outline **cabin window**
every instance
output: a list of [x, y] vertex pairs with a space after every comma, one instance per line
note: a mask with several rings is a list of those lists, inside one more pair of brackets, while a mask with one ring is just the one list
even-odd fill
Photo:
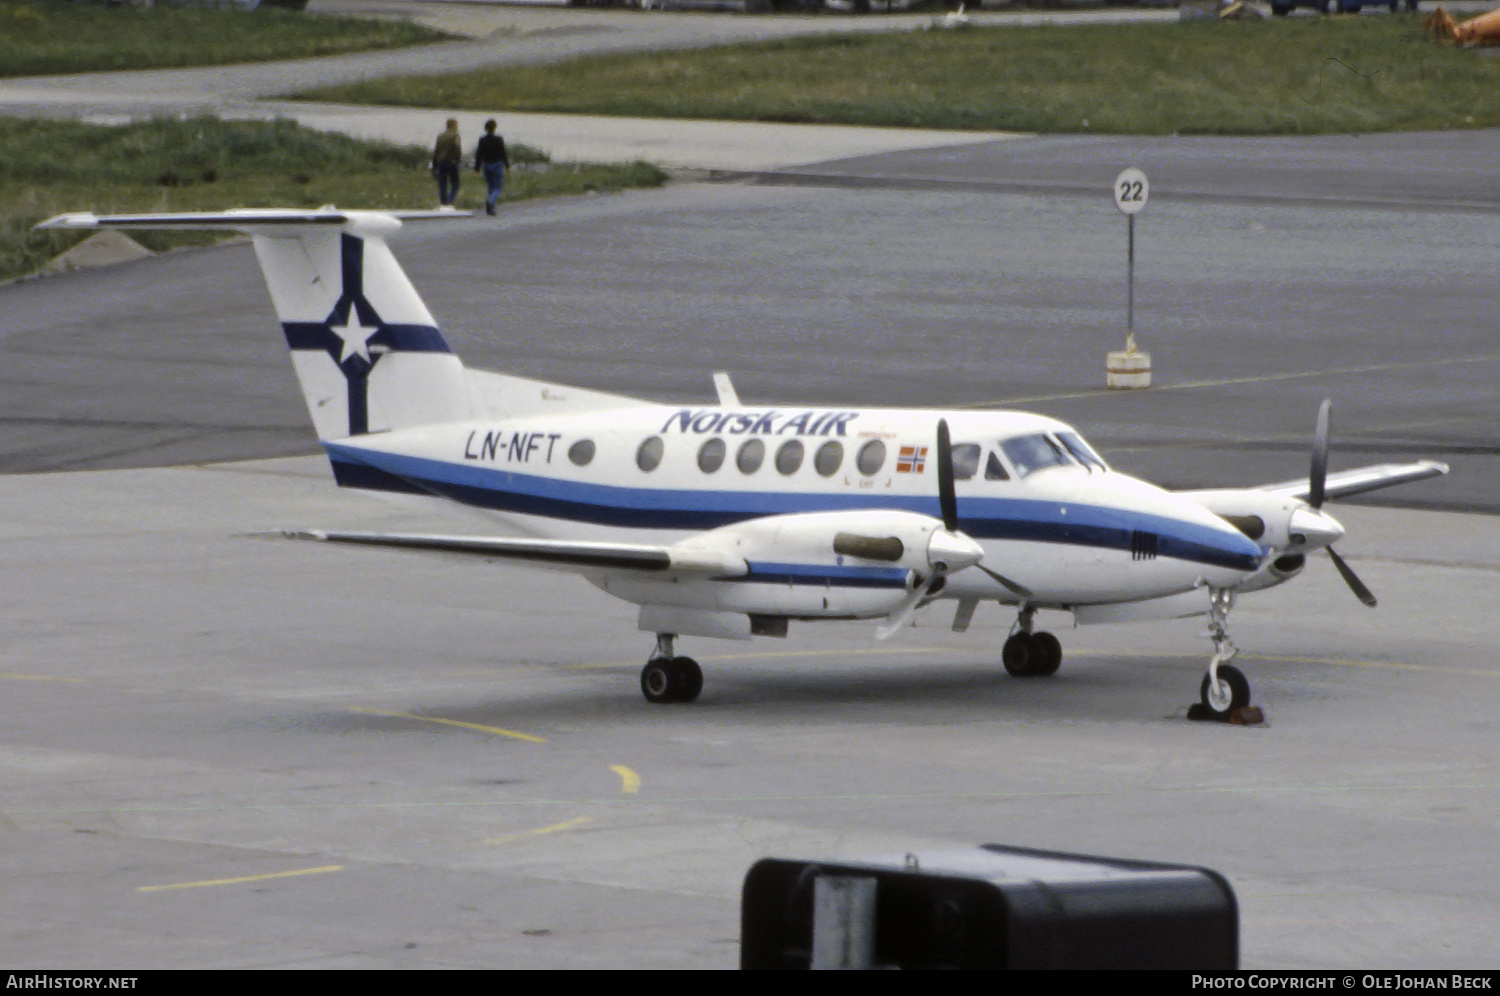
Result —
[[650, 472], [656, 469], [661, 462], [664, 450], [663, 440], [658, 436], [650, 436], [640, 446], [636, 455], [636, 461], [639, 468], [645, 472]]
[[750, 439], [743, 443], [737, 452], [736, 465], [740, 472], [747, 475], [755, 473], [762, 465], [765, 455], [765, 446], [763, 441], [759, 439]]
[[569, 447], [568, 456], [571, 462], [577, 466], [585, 466], [591, 462], [595, 455], [596, 448], [594, 441], [587, 439], [582, 439], [575, 442]]
[[880, 470], [885, 460], [886, 454], [886, 446], [881, 440], [871, 440], [863, 445], [858, 452], [856, 463], [859, 472], [865, 476], [872, 476]]
[[1032, 473], [1052, 467], [1067, 465], [1069, 461], [1059, 445], [1043, 434], [1039, 433], [1002, 441], [1000, 445], [1018, 476], [1023, 478]]
[[1057, 437], [1078, 462], [1091, 469], [1095, 467], [1106, 472], [1108, 468], [1102, 458], [1075, 432], [1058, 432]]
[[805, 451], [802, 442], [797, 440], [788, 440], [779, 447], [775, 460], [776, 469], [783, 475], [789, 476], [797, 472], [802, 464]]
[[979, 444], [966, 443], [954, 445], [951, 449], [951, 460], [954, 480], [969, 480], [974, 477], [978, 469], [982, 448]]
[[988, 455], [985, 472], [985, 480], [1009, 480], [1010, 476], [996, 452], [991, 451]]
[[821, 476], [828, 477], [832, 476], [838, 471], [843, 459], [843, 445], [836, 441], [828, 441], [820, 446], [814, 458], [814, 465], [816, 470]]
[[713, 473], [720, 469], [724, 461], [726, 453], [726, 444], [722, 438], [712, 438], [705, 441], [700, 448], [697, 460], [700, 470], [706, 473]]

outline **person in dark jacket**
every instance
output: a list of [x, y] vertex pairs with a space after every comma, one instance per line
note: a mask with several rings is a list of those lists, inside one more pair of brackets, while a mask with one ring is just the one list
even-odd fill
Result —
[[486, 210], [489, 215], [496, 215], [496, 203], [500, 198], [503, 188], [505, 173], [509, 166], [505, 143], [502, 137], [496, 133], [497, 122], [491, 118], [484, 125], [485, 135], [478, 140], [475, 155], [475, 172], [483, 174], [487, 185], [487, 197]]
[[446, 129], [437, 137], [432, 158], [431, 170], [438, 183], [440, 206], [453, 206], [459, 186], [459, 168], [462, 157], [461, 144], [457, 120], [449, 118], [446, 123]]

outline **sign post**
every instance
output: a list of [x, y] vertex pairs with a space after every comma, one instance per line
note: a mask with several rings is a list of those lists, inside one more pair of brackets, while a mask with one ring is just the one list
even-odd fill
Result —
[[1149, 198], [1150, 187], [1148, 178], [1142, 170], [1132, 167], [1124, 170], [1116, 177], [1112, 190], [1116, 207], [1127, 216], [1128, 230], [1127, 284], [1127, 336], [1124, 350], [1107, 352], [1106, 369], [1108, 387], [1124, 389], [1150, 387], [1150, 354], [1138, 350], [1133, 334], [1134, 312], [1134, 217], [1144, 209]]

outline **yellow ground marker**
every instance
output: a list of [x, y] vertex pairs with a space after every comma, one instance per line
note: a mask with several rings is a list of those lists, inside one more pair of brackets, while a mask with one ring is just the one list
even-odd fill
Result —
[[484, 844], [502, 844], [563, 831], [591, 822], [591, 817], [576, 817], [569, 820], [530, 830], [498, 837], [485, 839]]
[[350, 711], [396, 718], [403, 718], [412, 720], [456, 727], [536, 743], [546, 743], [545, 738], [513, 730], [479, 724], [402, 712], [388, 711], [362, 707], [350, 707]]
[[314, 868], [258, 875], [151, 886], [137, 887], [137, 892], [155, 892], [184, 889], [238, 884], [306, 875], [328, 873], [343, 870], [343, 865], [329, 865]]
[[611, 765], [609, 769], [620, 777], [622, 783], [621, 790], [622, 794], [636, 794], [640, 791], [641, 781], [639, 775], [631, 769], [623, 765]]

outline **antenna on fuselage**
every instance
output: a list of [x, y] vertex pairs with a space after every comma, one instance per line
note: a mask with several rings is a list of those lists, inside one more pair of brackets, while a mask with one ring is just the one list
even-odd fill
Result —
[[736, 408], [741, 406], [741, 402], [733, 385], [730, 376], [727, 372], [720, 371], [713, 374], [713, 380], [718, 396], [720, 406], [727, 408]]

